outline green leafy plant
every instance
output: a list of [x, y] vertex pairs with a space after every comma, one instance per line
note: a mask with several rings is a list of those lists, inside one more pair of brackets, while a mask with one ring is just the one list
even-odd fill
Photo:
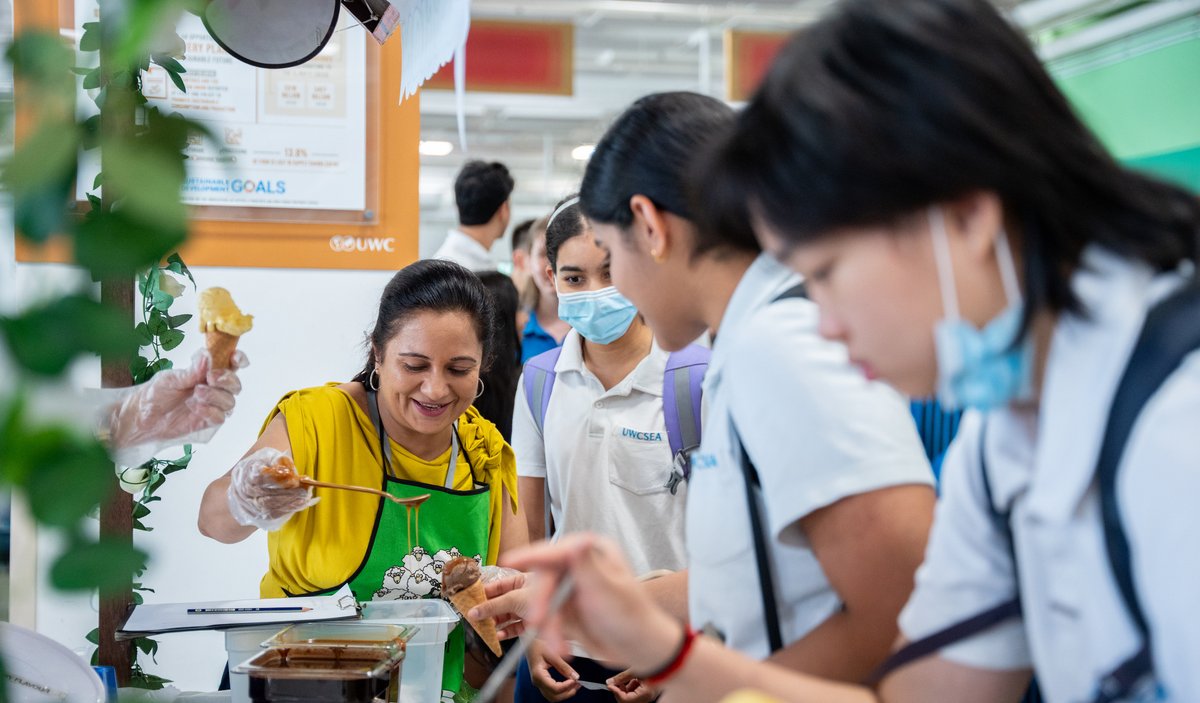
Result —
[[[133, 357], [130, 368], [134, 383], [146, 382], [155, 374], [173, 367], [172, 361], [162, 354], [177, 347], [186, 337], [181, 327], [193, 317], [189, 314], [171, 315], [170, 308], [184, 287], [172, 276], [185, 276], [195, 288], [195, 279], [178, 254], [171, 254], [165, 267], [152, 267], [138, 278], [138, 288], [141, 298], [141, 321], [134, 328], [141, 349], [150, 350], [149, 358], [140, 352]], [[186, 469], [192, 458], [192, 445], [185, 445], [183, 456], [170, 460], [154, 458], [137, 467], [123, 470], [121, 476], [122, 487], [136, 495], [133, 505], [133, 530], [148, 531], [154, 530], [144, 522], [151, 515], [151, 503], [162, 501], [157, 493], [170, 474]], [[153, 661], [160, 645], [153, 638], [143, 637], [134, 640], [135, 655], [131, 675], [131, 687], [158, 690], [172, 681], [145, 671], [141, 657], [149, 656]], [[134, 581], [132, 598], [135, 605], [143, 602], [143, 593], [154, 591], [139, 581]], [[134, 574], [139, 580], [145, 571], [144, 567]]]
[[152, 357], [148, 358], [139, 354], [132, 360], [131, 369], [134, 383], [144, 382], [158, 372], [171, 367], [171, 362], [161, 354], [178, 347], [185, 337], [182, 326], [192, 318], [191, 314], [171, 315], [169, 309], [182, 288], [175, 289], [179, 284], [165, 272], [187, 277], [195, 287], [195, 280], [178, 254], [171, 254], [166, 267], [153, 267], [140, 277], [138, 285], [141, 296], [141, 313], [144, 320], [135, 326], [139, 346], [150, 349]]
[[[57, 241], [67, 245], [76, 263], [104, 285], [138, 279], [144, 320], [133, 328], [128, 311], [97, 300], [90, 285], [0, 319], [0, 365], [10, 360], [13, 392], [0, 393], [0, 482], [25, 498], [38, 525], [61, 534], [65, 547], [50, 566], [51, 581], [58, 589], [82, 591], [126, 588], [132, 575], [144, 573], [147, 555], [122, 538], [94, 535], [87, 518], [118, 489], [106, 448], [84, 428], [48, 422], [33, 415], [28, 397], [42, 385], [59, 378], [74, 361], [90, 355], [127, 359], [135, 381], [144, 381], [171, 364], [162, 354], [183, 342], [181, 326], [189, 316], [169, 314], [175, 296], [162, 288], [163, 276], [192, 276], [174, 252], [186, 239], [189, 215], [181, 199], [188, 139], [209, 134], [203, 125], [149, 105], [141, 92], [142, 73], [154, 64], [164, 69], [178, 89], [185, 90], [179, 57], [151, 44], [191, 0], [126, 0], [118, 5], [102, 3], [102, 20], [85, 25], [79, 48], [83, 56], [95, 51], [99, 59], [93, 66], [76, 66], [75, 52], [55, 32], [27, 31], [14, 38], [4, 54], [13, 67], [22, 130], [15, 149], [0, 167], [0, 183], [10, 194], [18, 236], [36, 246]], [[168, 460], [155, 459], [142, 466], [145, 482], [133, 507], [134, 524], [142, 529], [167, 475], [187, 467], [192, 449], [186, 446], [182, 457]], [[75, 206], [74, 185], [79, 175], [79, 150], [98, 153], [101, 166], [82, 211]], [[75, 110], [77, 79], [92, 93], [100, 114], [80, 119]], [[132, 684], [156, 689], [166, 682], [134, 664]], [[153, 658], [159, 645], [149, 639], [135, 641], [136, 651]], [[150, 589], [135, 580], [134, 603]], [[99, 630], [88, 639], [100, 643]], [[105, 7], [121, 10], [107, 15]]]

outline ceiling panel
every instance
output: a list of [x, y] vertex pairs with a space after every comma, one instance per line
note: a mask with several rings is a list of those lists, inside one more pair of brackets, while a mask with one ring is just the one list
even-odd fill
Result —
[[[834, 0], [759, 0], [755, 2], [690, 2], [686, 0], [472, 0], [472, 16], [493, 19], [568, 21], [575, 25], [575, 91], [571, 97], [468, 93], [465, 107], [469, 152], [459, 149], [453, 93], [448, 91], [422, 91], [422, 139], [452, 141], [456, 148], [444, 157], [421, 157], [422, 252], [429, 254], [455, 221], [452, 189], [453, 177], [467, 157], [504, 161], [515, 174], [514, 212], [517, 218], [542, 214], [577, 186], [584, 164], [570, 157], [572, 148], [597, 141], [612, 118], [639, 96], [658, 91], [689, 90], [724, 97], [723, 35], [727, 28], [793, 30], [813, 21], [834, 4]], [[1006, 11], [1022, 3], [1027, 14], [1042, 16], [1062, 12], [1065, 5], [1076, 15], [1113, 0], [996, 0]]]

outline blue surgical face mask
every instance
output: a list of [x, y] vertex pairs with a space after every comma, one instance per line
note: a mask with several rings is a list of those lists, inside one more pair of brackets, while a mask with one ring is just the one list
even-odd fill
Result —
[[945, 318], [936, 324], [934, 331], [937, 366], [937, 397], [945, 407], [988, 410], [1031, 395], [1032, 345], [1028, 338], [1014, 344], [1020, 332], [1023, 313], [1023, 303], [1006, 234], [1002, 230], [995, 241], [997, 259], [1008, 304], [1004, 310], [981, 329], [960, 318], [952, 264], [943, 213], [940, 208], [933, 208], [928, 212]]
[[635, 306], [618, 292], [616, 288], [611, 286], [600, 290], [566, 293], [558, 292], [558, 312], [560, 319], [567, 323], [589, 341], [599, 344], [609, 344], [623, 336], [630, 326], [637, 313]]

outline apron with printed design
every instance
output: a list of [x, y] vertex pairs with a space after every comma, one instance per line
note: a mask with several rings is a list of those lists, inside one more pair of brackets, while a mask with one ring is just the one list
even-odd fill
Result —
[[[379, 414], [376, 395], [368, 390], [368, 407], [379, 436], [384, 460], [385, 490], [391, 495], [405, 499], [428, 493], [431, 497], [417, 508], [408, 508], [383, 499], [376, 516], [376, 526], [361, 564], [347, 582], [359, 601], [441, 598], [441, 575], [447, 561], [460, 556], [474, 558], [482, 564], [489, 545], [490, 487], [474, 478], [474, 489], [467, 491], [453, 490], [459, 447], [456, 424], [452, 433], [451, 450], [444, 484], [440, 486], [398, 479], [392, 476], [389, 447]], [[462, 687], [465, 645], [461, 623], [450, 635], [446, 645], [442, 682], [444, 700], [450, 698]]]

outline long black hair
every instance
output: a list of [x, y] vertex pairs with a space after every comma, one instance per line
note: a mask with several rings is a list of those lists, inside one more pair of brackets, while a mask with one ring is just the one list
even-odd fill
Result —
[[519, 307], [517, 288], [510, 277], [497, 271], [481, 271], [476, 273], [491, 297], [496, 314], [495, 349], [492, 366], [480, 375], [484, 385], [483, 393], [474, 401], [475, 408], [486, 418], [495, 424], [507, 443], [511, 441], [512, 420], [518, 380], [521, 372], [521, 342], [517, 327], [516, 318]]
[[1197, 257], [1200, 205], [1189, 193], [1120, 166], [1083, 124], [1044, 69], [1029, 44], [986, 0], [845, 0], [825, 18], [798, 33], [781, 52], [761, 86], [697, 184], [698, 202], [714, 205], [701, 218], [707, 223], [723, 221], [728, 203], [748, 203], [783, 238], [794, 245], [828, 236], [845, 227], [888, 225], [931, 205], [979, 191], [994, 191], [1002, 201], [1008, 225], [1017, 231], [1023, 254], [1028, 321], [1037, 309], [1080, 311], [1080, 303], [1070, 289], [1070, 275], [1091, 243], [1164, 271]]
[[[697, 156], [732, 129], [736, 113], [728, 106], [715, 98], [689, 92], [667, 92], [648, 95], [638, 100], [616, 119], [596, 146], [588, 162], [580, 191], [582, 212], [590, 220], [628, 230], [633, 221], [630, 199], [635, 195], [644, 195], [659, 209], [692, 221], [694, 209], [689, 192], [687, 176], [695, 170]], [[698, 232], [691, 252], [695, 256], [715, 249], [757, 253], [760, 249], [744, 210], [741, 216], [732, 216], [719, 227], [708, 227]]]
[[415, 262], [397, 272], [385, 287], [380, 300], [376, 322], [368, 337], [370, 347], [364, 367], [352, 380], [366, 384], [377, 364], [376, 354], [382, 354], [387, 342], [393, 338], [405, 321], [413, 315], [422, 312], [461, 312], [468, 315], [482, 345], [481, 374], [490, 367], [494, 348], [495, 312], [490, 295], [478, 277], [461, 265], [445, 260], [429, 259]]

